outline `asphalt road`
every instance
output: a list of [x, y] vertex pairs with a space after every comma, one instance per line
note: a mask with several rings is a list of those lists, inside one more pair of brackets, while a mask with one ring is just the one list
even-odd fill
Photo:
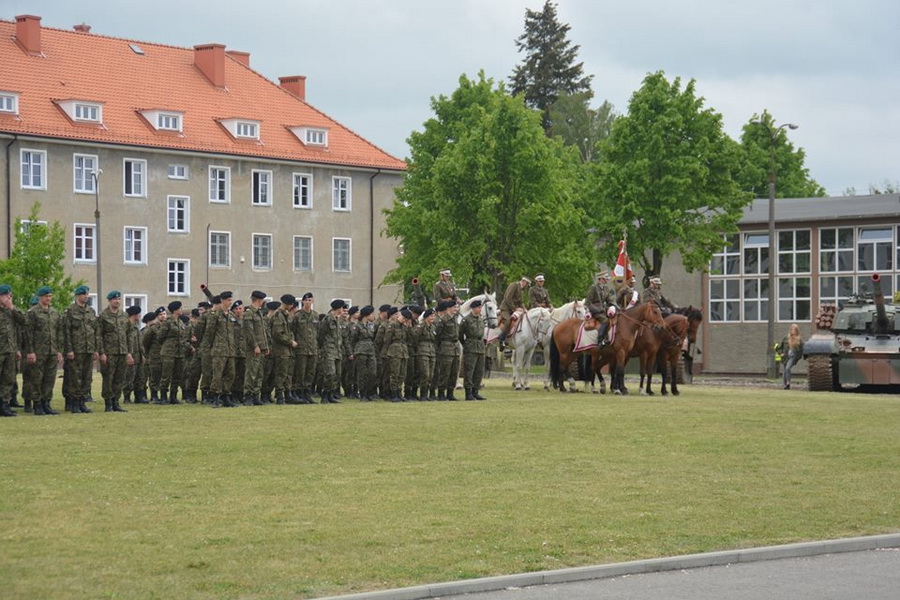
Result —
[[441, 600], [655, 600], [765, 600], [780, 599], [803, 600], [898, 600], [900, 596], [900, 549], [883, 549], [774, 560], [634, 575], [604, 579], [450, 596], [440, 596]]

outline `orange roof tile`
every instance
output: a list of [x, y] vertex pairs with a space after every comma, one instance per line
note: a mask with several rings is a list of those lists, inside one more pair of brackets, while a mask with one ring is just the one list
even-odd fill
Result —
[[[194, 49], [184, 48], [42, 27], [40, 41], [43, 56], [29, 56], [15, 41], [16, 23], [0, 20], [0, 90], [19, 93], [19, 117], [0, 116], [0, 131], [56, 138], [215, 153], [405, 171], [406, 165], [242, 63], [239, 58], [225, 54], [225, 89], [215, 87], [194, 64]], [[74, 124], [55, 102], [74, 99], [103, 103], [103, 127]], [[140, 110], [167, 110], [184, 112], [183, 133], [157, 132], [140, 114]], [[217, 120], [236, 118], [260, 121], [260, 141], [250, 143], [232, 138]], [[328, 148], [305, 147], [291, 131], [290, 127], [328, 128]], [[137, 44], [145, 54], [135, 53], [129, 44]]]

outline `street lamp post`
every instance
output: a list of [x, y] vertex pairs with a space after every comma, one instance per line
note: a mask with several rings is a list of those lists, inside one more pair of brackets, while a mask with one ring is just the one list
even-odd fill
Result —
[[102, 292], [101, 246], [100, 225], [99, 188], [99, 177], [103, 171], [95, 168], [90, 172], [94, 183], [95, 205], [95, 240], [96, 264], [97, 306], [94, 308], [100, 313], [100, 299]]
[[750, 123], [764, 127], [769, 135], [770, 141], [769, 147], [770, 161], [768, 179], [768, 301], [767, 328], [767, 376], [774, 379], [777, 375], [777, 371], [775, 359], [775, 317], [777, 308], [776, 303], [776, 282], [775, 273], [777, 261], [775, 238], [775, 204], [776, 182], [776, 161], [775, 146], [779, 133], [786, 128], [793, 130], [797, 129], [798, 125], [791, 123], [785, 123], [773, 128], [765, 120], [755, 120]]

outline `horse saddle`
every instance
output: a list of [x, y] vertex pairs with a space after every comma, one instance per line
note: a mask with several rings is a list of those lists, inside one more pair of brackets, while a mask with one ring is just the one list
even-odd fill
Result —
[[522, 320], [521, 317], [525, 314], [525, 310], [521, 308], [517, 308], [511, 315], [510, 319], [510, 323], [507, 332], [506, 337], [512, 337], [518, 331], [520, 324]]

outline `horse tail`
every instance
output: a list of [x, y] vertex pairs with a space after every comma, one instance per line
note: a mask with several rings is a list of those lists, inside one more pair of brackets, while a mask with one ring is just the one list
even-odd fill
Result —
[[549, 352], [549, 365], [551, 380], [555, 389], [562, 386], [562, 379], [560, 375], [560, 354], [556, 344], [555, 333], [551, 333], [549, 345], [550, 345]]

